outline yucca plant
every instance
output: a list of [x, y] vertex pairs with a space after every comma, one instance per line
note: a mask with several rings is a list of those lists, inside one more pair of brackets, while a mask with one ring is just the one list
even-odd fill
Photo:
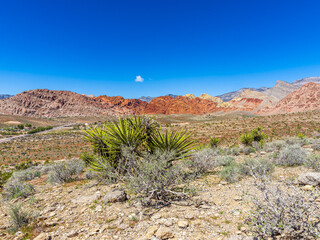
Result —
[[220, 142], [221, 139], [220, 138], [212, 137], [214, 138], [210, 137], [209, 146], [211, 148], [216, 148]]
[[[117, 168], [118, 166], [119, 160], [122, 156], [121, 155], [121, 148], [126, 147], [132, 149], [133, 152], [139, 155], [143, 151], [147, 148], [147, 141], [149, 132], [149, 128], [146, 127], [145, 121], [143, 121], [141, 117], [134, 116], [129, 118], [121, 118], [117, 121], [112, 122], [109, 126], [91, 128], [85, 131], [85, 137], [92, 145], [94, 153], [96, 154], [102, 159], [109, 162], [112, 167]], [[96, 159], [89, 159], [88, 165], [96, 164]]]
[[190, 133], [180, 130], [182, 131], [173, 131], [167, 130], [164, 132], [160, 129], [159, 129], [155, 131], [151, 137], [150, 150], [153, 152], [157, 151], [156, 150], [164, 152], [174, 152], [173, 158], [170, 161], [181, 159], [189, 156], [194, 148], [194, 141], [189, 137], [191, 137]]

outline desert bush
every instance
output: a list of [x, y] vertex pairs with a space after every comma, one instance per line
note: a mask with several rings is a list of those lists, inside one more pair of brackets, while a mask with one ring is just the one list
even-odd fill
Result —
[[277, 141], [267, 142], [264, 146], [264, 150], [267, 152], [272, 152], [282, 149], [286, 144], [286, 142], [282, 140], [275, 140]]
[[19, 180], [20, 181], [29, 181], [35, 178], [37, 178], [41, 177], [41, 171], [36, 168], [30, 168], [23, 170], [14, 172], [12, 175], [12, 177]]
[[274, 164], [266, 159], [260, 158], [262, 159], [245, 159], [245, 161], [241, 164], [240, 165], [240, 169], [241, 175], [248, 176], [264, 176], [270, 174], [274, 171]]
[[33, 217], [31, 213], [30, 212], [23, 209], [21, 204], [13, 204], [15, 205], [10, 205], [8, 210], [8, 214], [10, 218], [10, 222], [11, 226], [10, 230], [13, 232], [15, 232], [19, 230], [20, 228], [25, 226], [29, 224], [31, 221]]
[[10, 179], [12, 175], [12, 171], [0, 171], [0, 187], [1, 189], [8, 180], [9, 179]]
[[187, 167], [192, 170], [195, 175], [197, 176], [207, 172], [209, 170], [211, 170], [220, 164], [217, 160], [218, 153], [217, 150], [210, 148], [205, 148], [192, 154], [191, 158], [186, 161]]
[[315, 193], [303, 191], [296, 187], [291, 183], [283, 185], [273, 183], [265, 179], [261, 180], [256, 180], [255, 185], [260, 192], [259, 197], [257, 195], [250, 197], [255, 208], [251, 213], [248, 221], [251, 231], [260, 239], [279, 239], [280, 236], [283, 239], [318, 239], [320, 233], [319, 222], [320, 224], [319, 209], [316, 200], [319, 196], [319, 193], [315, 194]]
[[33, 185], [29, 184], [14, 178], [12, 178], [6, 183], [3, 189], [3, 195], [6, 200], [10, 200], [14, 198], [20, 197], [24, 197], [25, 198], [31, 195], [35, 192]]
[[52, 165], [48, 174], [48, 178], [47, 180], [52, 183], [61, 183], [70, 182], [74, 180], [80, 176], [84, 169], [84, 165], [83, 161], [76, 159], [72, 159], [74, 160], [69, 160], [61, 162], [56, 163]]
[[241, 149], [238, 147], [234, 147], [230, 148], [230, 154], [234, 156], [236, 156], [240, 155]]
[[172, 158], [176, 153], [168, 152], [165, 153], [158, 151], [153, 154], [146, 153], [142, 159], [136, 167], [136, 170], [132, 172], [127, 174], [128, 187], [133, 193], [137, 194], [141, 198], [144, 205], [151, 205], [153, 200], [157, 203], [161, 202], [166, 203], [172, 199], [172, 198], [184, 196], [184, 192], [179, 191], [175, 191], [174, 186], [182, 182], [183, 176], [183, 172], [179, 164], [175, 164], [168, 168], [168, 160]]
[[320, 151], [320, 142], [318, 141], [314, 143], [311, 147], [313, 150]]
[[235, 163], [235, 161], [234, 157], [228, 156], [219, 156], [216, 158], [219, 166], [229, 166]]
[[306, 160], [305, 165], [310, 168], [311, 168], [316, 171], [319, 172], [320, 172], [320, 155], [312, 154], [314, 155], [309, 156]]
[[230, 165], [224, 166], [224, 167], [220, 172], [219, 174], [220, 178], [221, 178], [230, 183], [233, 183], [239, 181], [241, 177], [240, 165], [235, 162], [234, 162]]
[[292, 166], [303, 165], [306, 161], [308, 156], [307, 151], [297, 144], [293, 144], [295, 145], [290, 145], [286, 147], [283, 148], [280, 152], [278, 157], [275, 161], [277, 165]]
[[284, 139], [286, 140], [285, 141], [287, 145], [298, 145], [302, 146], [307, 145], [313, 142], [313, 139], [305, 138], [292, 137], [288, 137]]
[[242, 153], [243, 152], [245, 155], [249, 155], [251, 153], [255, 153], [256, 151], [256, 149], [251, 146], [245, 146], [240, 149]]
[[88, 170], [92, 172], [92, 175], [95, 175], [100, 182], [109, 183], [114, 183], [125, 178], [127, 173], [131, 172], [136, 170], [136, 166], [141, 157], [137, 155], [133, 149], [129, 147], [123, 146], [121, 149], [121, 158], [118, 159], [118, 165], [116, 168], [112, 165], [111, 165], [109, 161], [102, 157], [94, 156], [94, 160], [88, 165]]
[[211, 148], [216, 148], [220, 142], [222, 140], [220, 138], [212, 137], [210, 137], [209, 146]]

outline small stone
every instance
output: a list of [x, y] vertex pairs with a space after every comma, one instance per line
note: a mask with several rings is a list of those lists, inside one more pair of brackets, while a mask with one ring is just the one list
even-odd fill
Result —
[[50, 240], [53, 238], [51, 236], [47, 236], [47, 234], [45, 233], [41, 233], [36, 237], [35, 236], [34, 240]]
[[312, 191], [313, 190], [313, 186], [309, 185], [306, 185], [302, 187], [303, 190], [308, 191]]
[[105, 203], [124, 202], [123, 201], [127, 200], [127, 196], [124, 190], [116, 189], [114, 190], [113, 190], [109, 192], [104, 196], [103, 201]]
[[184, 220], [179, 220], [178, 223], [178, 227], [181, 228], [187, 228], [189, 225], [188, 221]]
[[156, 237], [160, 239], [169, 239], [174, 238], [174, 234], [173, 234], [172, 230], [166, 227], [160, 227], [155, 234]]
[[194, 214], [192, 213], [188, 213], [185, 215], [185, 219], [189, 219], [190, 220], [194, 219]]
[[95, 211], [100, 212], [102, 211], [102, 207], [103, 206], [99, 205], [95, 208]]
[[236, 201], [241, 201], [243, 199], [239, 196], [235, 196], [234, 199]]
[[229, 184], [225, 181], [220, 181], [220, 184], [225, 185]]
[[145, 236], [146, 239], [151, 239], [158, 229], [158, 226], [156, 225], [154, 225], [150, 228], [149, 228]]
[[71, 238], [77, 236], [78, 234], [78, 232], [74, 230], [70, 231], [67, 235], [67, 237]]
[[138, 218], [136, 214], [134, 213], [130, 215], [129, 214], [129, 218], [131, 221], [135, 221], [139, 219]]

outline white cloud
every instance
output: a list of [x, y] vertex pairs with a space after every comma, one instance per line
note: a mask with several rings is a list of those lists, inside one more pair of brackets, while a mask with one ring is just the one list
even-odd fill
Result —
[[144, 81], [144, 77], [143, 79], [140, 75], [138, 76], [136, 76], [135, 81], [136, 82], [143, 82]]

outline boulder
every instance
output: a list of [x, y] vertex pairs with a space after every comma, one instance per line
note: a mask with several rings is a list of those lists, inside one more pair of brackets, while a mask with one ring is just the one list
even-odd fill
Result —
[[127, 195], [124, 190], [116, 189], [114, 190], [113, 190], [109, 192], [104, 196], [103, 201], [105, 203], [122, 202], [126, 200], [127, 200]]
[[305, 185], [310, 185], [315, 186], [320, 185], [320, 173], [314, 172], [309, 172], [301, 174], [298, 178], [299, 183]]

